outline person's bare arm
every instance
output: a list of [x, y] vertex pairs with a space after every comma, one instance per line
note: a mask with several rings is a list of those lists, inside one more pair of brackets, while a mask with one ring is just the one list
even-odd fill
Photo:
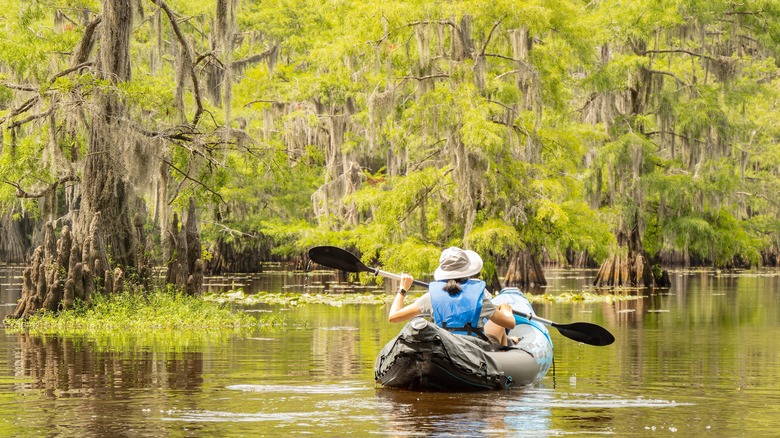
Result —
[[[421, 314], [421, 313], [417, 305], [413, 303], [395, 311], [391, 308], [388, 318], [389, 322], [401, 322], [406, 321], [416, 316]], [[398, 297], [394, 303], [398, 301]]]
[[510, 329], [515, 328], [515, 320], [512, 311], [511, 305], [507, 303], [503, 303], [498, 306], [497, 310], [490, 319], [493, 322], [505, 328]]
[[401, 279], [400, 290], [396, 295], [393, 302], [387, 319], [391, 322], [402, 322], [421, 314], [419, 307], [413, 303], [404, 307], [405, 292], [410, 288], [413, 282], [413, 277], [403, 274]]

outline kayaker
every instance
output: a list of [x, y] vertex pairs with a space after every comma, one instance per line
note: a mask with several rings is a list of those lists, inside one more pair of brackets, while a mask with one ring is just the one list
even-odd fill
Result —
[[439, 266], [434, 273], [435, 281], [429, 284], [429, 291], [409, 305], [404, 306], [404, 299], [413, 282], [413, 277], [407, 274], [402, 274], [400, 286], [392, 304], [388, 318], [392, 322], [401, 322], [409, 320], [418, 315], [432, 315], [436, 324], [455, 333], [476, 335], [483, 334], [493, 344], [507, 345], [506, 329], [514, 328], [515, 322], [511, 306], [506, 303], [497, 306], [492, 303], [490, 293], [486, 290], [484, 281], [471, 278], [481, 272], [483, 261], [476, 252], [455, 247], [449, 247], [442, 252], [439, 261]]

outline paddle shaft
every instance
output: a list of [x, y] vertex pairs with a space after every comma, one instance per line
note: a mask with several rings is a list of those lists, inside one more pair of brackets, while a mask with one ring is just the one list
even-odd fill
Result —
[[[398, 280], [401, 280], [402, 275], [396, 274], [381, 270], [377, 268], [373, 268], [373, 274], [377, 275]], [[413, 284], [419, 286], [427, 288], [429, 284], [418, 280], [413, 280]]]

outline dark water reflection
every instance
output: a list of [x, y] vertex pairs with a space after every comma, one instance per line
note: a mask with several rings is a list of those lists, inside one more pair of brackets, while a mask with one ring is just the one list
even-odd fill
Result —
[[[617, 336], [615, 345], [600, 348], [577, 344], [551, 330], [556, 350], [555, 368], [538, 386], [508, 391], [471, 394], [424, 393], [378, 389], [373, 384], [373, 363], [379, 350], [401, 327], [385, 322], [386, 309], [381, 306], [305, 306], [294, 308], [259, 306], [250, 314], [283, 313], [307, 322], [306, 328], [288, 331], [262, 330], [244, 338], [212, 336], [178, 337], [164, 340], [132, 337], [66, 338], [0, 334], [0, 436], [281, 436], [309, 434], [320, 436], [558, 436], [563, 435], [670, 436], [776, 436], [780, 423], [780, 288], [778, 272], [732, 275], [710, 272], [677, 272], [671, 290], [628, 292], [644, 294], [644, 299], [606, 303], [547, 304], [535, 306], [539, 314], [559, 322], [587, 321], [605, 326]], [[214, 289], [241, 286], [247, 291], [332, 291], [349, 294], [349, 288], [325, 274], [266, 273], [229, 279], [209, 279]], [[551, 294], [588, 289], [593, 271], [548, 271]], [[16, 299], [12, 287], [0, 285], [3, 310]], [[0, 278], [14, 280], [11, 271]]]

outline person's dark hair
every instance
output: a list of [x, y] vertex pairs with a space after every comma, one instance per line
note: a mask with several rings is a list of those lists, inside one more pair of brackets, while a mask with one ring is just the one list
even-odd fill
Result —
[[448, 292], [452, 296], [457, 295], [462, 289], [462, 284], [469, 280], [466, 278], [461, 278], [459, 279], [449, 279], [443, 288], [443, 290]]

